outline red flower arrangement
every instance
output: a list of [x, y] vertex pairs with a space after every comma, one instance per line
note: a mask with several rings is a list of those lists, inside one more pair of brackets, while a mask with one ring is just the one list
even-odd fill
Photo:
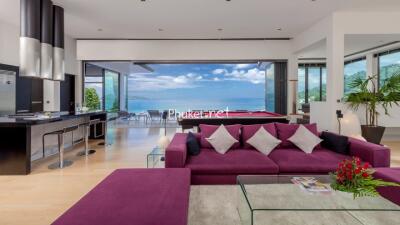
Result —
[[358, 197], [367, 196], [378, 196], [379, 194], [376, 190], [377, 187], [390, 186], [400, 186], [399, 184], [391, 182], [386, 182], [378, 179], [374, 179], [371, 175], [375, 172], [368, 163], [362, 163], [360, 159], [354, 156], [352, 160], [344, 160], [340, 162], [338, 168], [335, 172], [331, 174], [333, 181], [330, 186], [335, 190], [352, 193], [354, 198]]

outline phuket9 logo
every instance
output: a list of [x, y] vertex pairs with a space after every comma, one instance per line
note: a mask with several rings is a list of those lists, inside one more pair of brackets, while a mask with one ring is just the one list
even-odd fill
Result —
[[188, 119], [192, 119], [211, 118], [222, 118], [229, 117], [229, 109], [227, 106], [225, 110], [194, 110], [188, 109], [187, 111], [183, 111], [181, 112], [175, 109], [169, 109], [168, 112], [168, 118], [171, 119], [177, 119], [181, 118]]

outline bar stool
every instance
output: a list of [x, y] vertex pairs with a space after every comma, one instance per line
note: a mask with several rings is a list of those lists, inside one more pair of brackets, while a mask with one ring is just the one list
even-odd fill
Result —
[[91, 120], [88, 122], [79, 125], [84, 127], [85, 150], [77, 153], [77, 156], [87, 156], [96, 152], [96, 150], [90, 149], [89, 151], [89, 143], [90, 127], [99, 123], [100, 121], [100, 119], [93, 119], [95, 120]]
[[79, 127], [77, 124], [76, 126], [74, 126], [66, 127], [61, 130], [59, 130], [47, 133], [42, 136], [43, 146], [43, 157], [45, 157], [45, 137], [51, 135], [57, 135], [58, 137], [58, 142], [59, 158], [59, 162], [54, 163], [49, 165], [48, 168], [50, 169], [54, 169], [67, 167], [73, 164], [73, 161], [69, 160], [64, 160], [64, 134], [70, 132], [76, 131]]
[[104, 128], [104, 142], [101, 142], [97, 145], [103, 146], [107, 146], [109, 145], [107, 141], [107, 120], [100, 120], [99, 123], [103, 124]]

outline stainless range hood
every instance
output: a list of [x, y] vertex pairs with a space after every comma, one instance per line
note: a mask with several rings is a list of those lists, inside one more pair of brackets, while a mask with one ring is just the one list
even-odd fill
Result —
[[53, 45], [54, 43], [53, 52], [53, 80], [58, 81], [64, 81], [65, 77], [65, 70], [64, 59], [65, 61], [64, 52], [64, 12], [63, 8], [55, 5], [53, 7], [53, 21], [54, 25], [53, 30], [54, 30], [54, 34]]
[[41, 29], [40, 17], [41, 7], [41, 0], [21, 0], [20, 3], [20, 76], [23, 77], [40, 78], [40, 65], [41, 49], [40, 45]]
[[42, 0], [41, 3], [41, 71], [40, 76], [44, 79], [53, 79], [53, 39], [54, 35], [53, 28], [53, 4], [51, 0]]
[[54, 5], [51, 0], [20, 0], [20, 28], [20, 77], [26, 77], [48, 79], [59, 81], [63, 81], [65, 76], [65, 67], [64, 63], [65, 59], [64, 52], [64, 10], [62, 7]]

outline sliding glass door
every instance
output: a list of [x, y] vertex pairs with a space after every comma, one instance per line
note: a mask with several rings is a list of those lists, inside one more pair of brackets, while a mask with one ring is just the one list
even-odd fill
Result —
[[105, 70], [104, 75], [104, 80], [105, 86], [104, 84], [105, 100], [105, 110], [108, 112], [115, 112], [119, 111], [119, 99], [120, 101], [119, 92], [119, 73], [114, 72], [107, 70]]
[[246, 63], [240, 62], [179, 63], [179, 62], [167, 64], [163, 63], [156, 63], [146, 64], [146, 68], [151, 68], [146, 72], [131, 73], [127, 79], [127, 91], [126, 95], [127, 101], [128, 111], [136, 113], [142, 113], [148, 110], [159, 110], [161, 111], [171, 109], [181, 113], [190, 110], [224, 110], [228, 108], [229, 110], [268, 111], [286, 114], [287, 94], [287, 62], [270, 62], [266, 61], [260, 62], [255, 61]]
[[115, 112], [119, 111], [120, 105], [120, 93], [119, 89], [120, 81], [120, 74], [93, 64], [85, 63], [84, 90], [84, 98], [85, 106], [89, 108], [89, 110], [104, 110], [108, 112]]

